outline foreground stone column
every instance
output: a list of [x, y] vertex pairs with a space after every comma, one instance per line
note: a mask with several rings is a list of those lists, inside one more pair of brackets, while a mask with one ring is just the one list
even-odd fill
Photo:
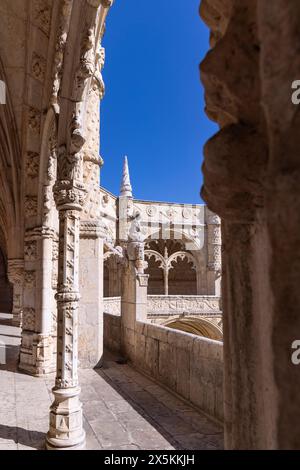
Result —
[[12, 313], [13, 315], [12, 322], [14, 326], [20, 327], [22, 323], [23, 301], [23, 295], [24, 273], [24, 260], [20, 259], [9, 259], [8, 262], [8, 266], [7, 273], [9, 281], [13, 286], [13, 304]]
[[[265, 189], [268, 154], [268, 137], [262, 112], [260, 71], [262, 43], [257, 36], [257, 9], [260, 4], [272, 5], [278, 2], [250, 0], [229, 0], [218, 2], [202, 1], [200, 10], [203, 19], [211, 29], [211, 50], [201, 64], [201, 76], [206, 92], [206, 111], [211, 119], [217, 121], [221, 130], [206, 143], [204, 151], [205, 157], [203, 168], [204, 180], [202, 195], [210, 210], [222, 218], [222, 294], [224, 345], [224, 415], [225, 449], [272, 449], [278, 446], [276, 438], [276, 398], [272, 358], [272, 297], [269, 285], [270, 268], [269, 263], [271, 254], [265, 222]], [[270, 19], [268, 13], [265, 17], [268, 24]], [[273, 61], [269, 51], [268, 60]]]

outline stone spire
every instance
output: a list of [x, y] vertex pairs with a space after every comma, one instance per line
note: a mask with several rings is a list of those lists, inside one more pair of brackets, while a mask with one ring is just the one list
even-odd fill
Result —
[[132, 185], [131, 187], [129, 172], [127, 155], [124, 158], [123, 168], [123, 172], [121, 185], [120, 190], [120, 196], [127, 197], [132, 197]]

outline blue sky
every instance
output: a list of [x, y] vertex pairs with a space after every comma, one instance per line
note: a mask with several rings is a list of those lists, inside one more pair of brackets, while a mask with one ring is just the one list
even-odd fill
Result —
[[103, 41], [106, 51], [106, 60], [103, 75], [106, 86], [106, 93], [101, 105], [101, 154], [105, 161], [101, 174], [101, 185], [118, 195], [122, 170], [123, 155], [128, 154], [131, 181], [135, 198], [141, 199], [176, 202], [197, 203], [202, 202], [199, 193], [202, 181], [201, 168], [203, 143], [218, 130], [216, 125], [208, 120], [204, 112], [203, 90], [199, 78], [198, 65], [208, 50], [208, 31], [198, 14], [200, 0], [162, 0], [152, 3], [145, 0], [116, 0], [108, 16], [106, 33]]

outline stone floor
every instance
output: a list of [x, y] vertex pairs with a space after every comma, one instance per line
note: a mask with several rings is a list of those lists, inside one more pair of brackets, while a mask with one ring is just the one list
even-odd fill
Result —
[[[223, 433], [220, 427], [200, 413], [126, 364], [117, 364], [113, 356], [107, 355], [103, 368], [96, 370], [80, 370], [79, 376], [82, 389], [81, 396], [84, 413], [84, 425], [87, 435], [87, 449], [135, 450], [142, 449], [148, 450], [179, 449], [221, 449], [223, 445]], [[0, 450], [11, 449], [43, 449], [48, 425], [48, 411], [52, 398], [50, 393], [55, 377], [35, 378], [18, 372], [16, 368], [20, 338], [20, 330], [10, 325], [10, 319], [1, 313], [0, 322]]]

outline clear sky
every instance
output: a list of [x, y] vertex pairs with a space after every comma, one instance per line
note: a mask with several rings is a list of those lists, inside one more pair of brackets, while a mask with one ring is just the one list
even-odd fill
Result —
[[203, 143], [218, 130], [216, 125], [208, 120], [204, 112], [203, 89], [200, 82], [198, 65], [208, 50], [208, 30], [198, 15], [198, 11], [200, 0], [161, 0], [154, 2], [143, 0], [115, 0], [107, 19], [107, 27], [103, 43], [106, 50], [106, 59], [103, 75], [106, 86], [106, 93], [101, 105], [101, 154], [105, 161], [101, 174], [101, 185], [115, 194], [119, 193], [123, 156], [127, 153], [134, 197], [140, 199], [175, 202], [194, 203], [202, 202], [199, 193], [202, 181], [201, 168]]

